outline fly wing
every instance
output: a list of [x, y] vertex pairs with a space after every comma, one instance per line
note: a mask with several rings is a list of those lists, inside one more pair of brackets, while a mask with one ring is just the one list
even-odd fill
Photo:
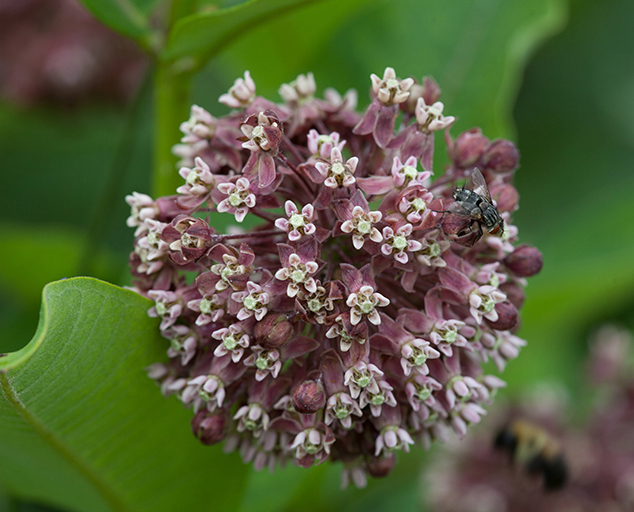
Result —
[[446, 210], [447, 212], [464, 217], [472, 218], [476, 218], [473, 212], [466, 208], [464, 205], [457, 201], [455, 201], [449, 205]]
[[489, 190], [485, 180], [482, 174], [478, 168], [474, 168], [472, 172], [471, 177], [473, 185], [473, 192], [479, 195], [483, 198], [488, 202], [492, 204]]

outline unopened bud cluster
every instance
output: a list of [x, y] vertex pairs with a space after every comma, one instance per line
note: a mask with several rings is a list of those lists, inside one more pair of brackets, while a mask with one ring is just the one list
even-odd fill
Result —
[[[515, 336], [525, 280], [541, 268], [541, 253], [525, 245], [516, 250], [517, 228], [510, 222], [519, 197], [511, 182], [520, 157], [512, 142], [501, 140], [490, 141], [475, 129], [452, 139], [447, 131], [455, 119], [444, 115], [438, 85], [432, 80], [399, 79], [389, 67], [382, 78], [372, 75], [372, 100], [365, 112], [356, 112], [356, 93], [326, 90], [323, 99], [316, 97], [313, 74], [303, 75], [280, 89], [281, 105], [258, 96], [248, 71], [219, 101], [235, 110], [220, 119], [195, 105], [189, 120], [180, 125], [185, 137], [174, 150], [182, 158], [180, 174], [184, 180], [176, 195], [154, 199], [137, 192], [126, 199], [133, 209], [127, 225], [137, 228], [130, 263], [137, 291], [156, 302], [149, 315], [161, 318], [160, 332], [169, 342], [169, 363], [153, 365], [148, 372], [166, 395], [175, 394], [194, 411], [192, 431], [206, 445], [224, 440], [226, 450], [238, 449], [244, 459], [259, 469], [292, 460], [304, 468], [331, 458], [345, 462], [344, 481], [363, 486], [367, 475], [384, 476], [393, 469], [396, 450], [408, 451], [417, 441], [426, 446], [453, 431], [460, 436], [485, 413], [484, 407], [504, 381], [482, 372], [481, 365], [491, 358], [501, 370], [526, 342]], [[505, 231], [477, 238], [468, 218], [443, 212], [452, 202], [452, 188], [468, 179], [475, 166], [482, 171], [505, 224]], [[440, 178], [432, 180], [434, 133], [443, 129], [452, 163]], [[217, 232], [228, 219], [256, 227]]]

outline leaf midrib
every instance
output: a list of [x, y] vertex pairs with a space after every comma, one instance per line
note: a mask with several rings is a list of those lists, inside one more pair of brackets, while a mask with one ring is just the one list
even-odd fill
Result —
[[131, 510], [111, 488], [89, 467], [59, 439], [42, 424], [39, 420], [25, 405], [20, 399], [16, 391], [13, 387], [6, 373], [0, 373], [0, 386], [4, 396], [21, 418], [32, 428], [35, 433], [65, 460], [69, 464], [92, 484], [114, 511], [131, 512]]

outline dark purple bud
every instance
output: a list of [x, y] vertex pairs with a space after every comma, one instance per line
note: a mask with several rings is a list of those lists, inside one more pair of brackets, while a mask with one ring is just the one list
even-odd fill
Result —
[[473, 128], [461, 134], [456, 140], [453, 147], [453, 152], [452, 159], [457, 167], [464, 168], [470, 167], [480, 160], [489, 141], [487, 137], [483, 136], [480, 128]]
[[366, 463], [368, 473], [372, 476], [376, 478], [384, 477], [390, 474], [394, 467], [396, 459], [395, 454], [391, 454], [386, 456], [376, 457], [368, 457]]
[[517, 148], [513, 142], [503, 139], [499, 139], [490, 143], [484, 152], [483, 163], [485, 168], [494, 172], [501, 173], [507, 172], [516, 169], [519, 163], [519, 153]]
[[197, 438], [205, 445], [213, 445], [223, 440], [226, 435], [226, 415], [223, 410], [212, 413], [205, 409], [198, 412], [191, 421], [192, 431]]
[[500, 290], [506, 294], [507, 300], [511, 302], [517, 309], [521, 308], [524, 302], [525, 298], [525, 294], [522, 288], [516, 284], [510, 283], [505, 283], [499, 286]]
[[510, 330], [518, 323], [518, 310], [509, 300], [502, 302], [495, 305], [495, 309], [499, 317], [497, 321], [493, 322], [487, 319], [485, 320], [489, 326], [497, 330]]
[[526, 245], [521, 245], [515, 249], [515, 251], [504, 259], [505, 265], [516, 275], [520, 277], [529, 277], [538, 273], [541, 269], [543, 265], [543, 257], [540, 251], [534, 247]]
[[276, 348], [283, 346], [293, 337], [294, 333], [293, 326], [288, 320], [286, 315], [282, 314], [268, 314], [256, 325], [254, 334], [257, 344], [269, 349]]
[[296, 411], [302, 414], [312, 414], [316, 412], [324, 406], [326, 399], [324, 389], [321, 383], [313, 380], [306, 380], [296, 388], [292, 395], [292, 402]]

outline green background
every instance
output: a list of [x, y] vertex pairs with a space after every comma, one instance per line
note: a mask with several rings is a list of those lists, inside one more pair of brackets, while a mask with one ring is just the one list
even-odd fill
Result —
[[[443, 90], [446, 113], [459, 117], [452, 135], [478, 124], [490, 138], [505, 136], [517, 142], [522, 156], [515, 182], [522, 198], [515, 218], [521, 241], [541, 248], [545, 261], [542, 273], [529, 281], [520, 334], [530, 343], [503, 374], [511, 396], [531, 390], [542, 381], [565, 385], [577, 410], [583, 410], [589, 391], [583, 374], [588, 334], [606, 320], [634, 327], [634, 40], [630, 32], [634, 17], [633, 1], [476, 0], [426, 1], [356, 1], [319, 3], [258, 26], [221, 51], [195, 76], [192, 100], [219, 116], [227, 110], [215, 101], [245, 69], [250, 69], [261, 94], [277, 99], [277, 87], [312, 69], [320, 92], [327, 86], [358, 89], [365, 105], [371, 72], [381, 75], [386, 65], [394, 66], [400, 76], [434, 75]], [[129, 210], [122, 197], [133, 190], [149, 192], [151, 184], [153, 111], [151, 86], [145, 86], [134, 109], [105, 104], [86, 104], [70, 110], [46, 106], [24, 109], [0, 103], [0, 353], [22, 348], [36, 332], [44, 284], [66, 277], [88, 274], [113, 283], [127, 284], [127, 257], [133, 234], [124, 224]], [[426, 455], [419, 449], [402, 458], [390, 478], [372, 483], [367, 490], [338, 491], [339, 468], [327, 465], [307, 471], [290, 468], [272, 475], [247, 470], [240, 510], [368, 510], [422, 510], [424, 500], [420, 474]], [[192, 464], [200, 464], [208, 475], [235, 482], [243, 472], [235, 456], [195, 455]], [[162, 405], [171, 428], [189, 435], [186, 415], [174, 399]], [[0, 493], [0, 510], [39, 510], [27, 501], [45, 501], [45, 494], [35, 493], [17, 501]], [[444, 162], [442, 144], [438, 144], [435, 166], [439, 170]], [[160, 397], [150, 382], [142, 389]], [[180, 418], [182, 428], [168, 418]], [[228, 500], [226, 510], [236, 509]]]

